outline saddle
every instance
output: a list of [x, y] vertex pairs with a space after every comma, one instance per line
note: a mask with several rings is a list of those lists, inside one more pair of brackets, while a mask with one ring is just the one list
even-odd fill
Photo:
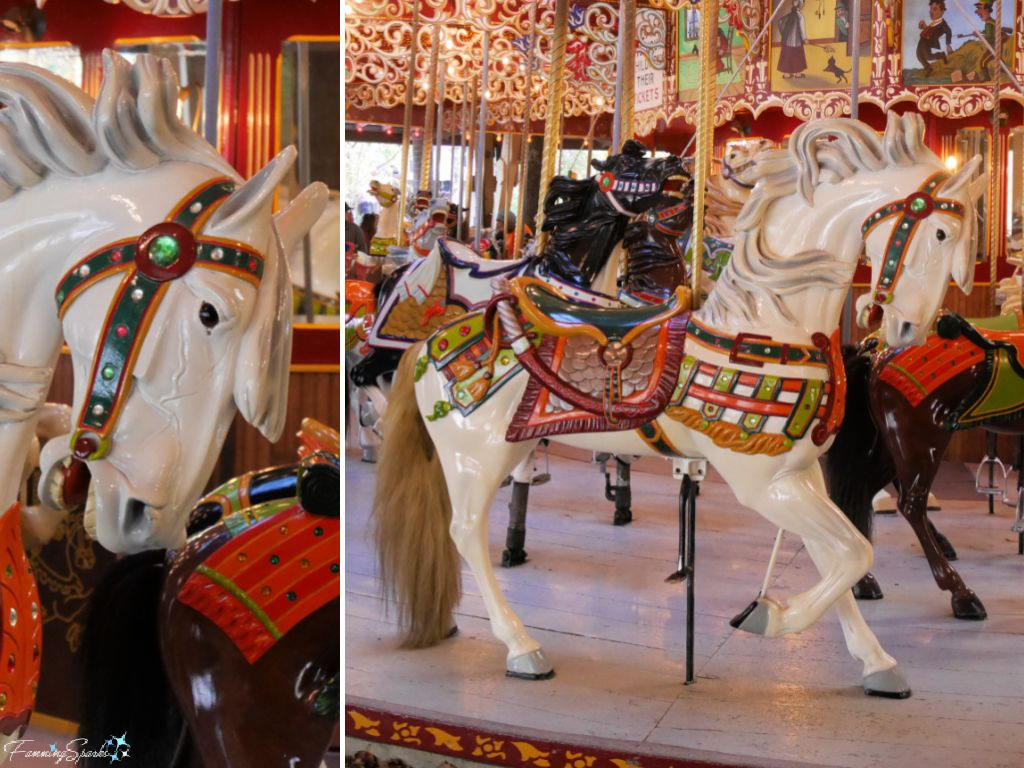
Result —
[[[511, 345], [520, 365], [530, 374], [530, 382], [505, 437], [511, 442], [560, 434], [637, 429], [652, 420], [666, 407], [674, 388], [685, 342], [689, 302], [688, 290], [680, 287], [668, 303], [632, 308], [599, 308], [570, 301], [555, 288], [533, 277], [498, 282], [499, 291], [488, 307], [487, 316], [497, 313], [504, 336], [503, 343]], [[523, 329], [524, 324], [530, 328], [529, 336]]]

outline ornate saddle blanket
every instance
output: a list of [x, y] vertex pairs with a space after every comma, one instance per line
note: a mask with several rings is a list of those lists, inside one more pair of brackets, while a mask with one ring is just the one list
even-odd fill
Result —
[[947, 313], [940, 318], [937, 328], [921, 346], [895, 350], [879, 359], [879, 379], [898, 390], [911, 405], [915, 407], [945, 383], [975, 366], [980, 366], [982, 382], [978, 389], [956, 406], [942, 425], [951, 430], [971, 428], [985, 422], [993, 422], [1014, 417], [1024, 411], [1024, 333], [1020, 313], [980, 319], [964, 319], [953, 313]]
[[177, 600], [203, 614], [229, 636], [249, 663], [255, 663], [287, 632], [312, 613], [340, 597], [340, 517], [311, 516], [301, 506], [285, 501], [276, 501], [247, 509], [225, 518], [221, 523], [230, 539], [209, 556], [184, 583]]
[[0, 517], [0, 615], [3, 625], [0, 641], [0, 655], [3, 659], [5, 672], [0, 678], [0, 733], [7, 735], [21, 732], [27, 725], [34, 706], [40, 671], [40, 648], [42, 636], [42, 620], [37, 589], [21, 539], [20, 507], [16, 502]]
[[491, 261], [482, 259], [466, 246], [447, 238], [439, 238], [434, 248], [428, 256], [409, 267], [386, 299], [381, 303], [368, 342], [373, 347], [404, 349], [413, 343], [427, 339], [441, 326], [490, 298], [490, 278], [517, 274], [526, 268], [527, 260]]

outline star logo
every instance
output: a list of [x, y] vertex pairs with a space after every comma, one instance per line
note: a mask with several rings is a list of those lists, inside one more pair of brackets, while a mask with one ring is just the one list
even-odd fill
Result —
[[51, 744], [50, 746], [51, 752], [56, 752], [57, 750], [56, 744]]
[[111, 756], [111, 761], [118, 761], [129, 756], [129, 745], [126, 739], [126, 732], [120, 737], [111, 737], [111, 742], [113, 746], [113, 752]]

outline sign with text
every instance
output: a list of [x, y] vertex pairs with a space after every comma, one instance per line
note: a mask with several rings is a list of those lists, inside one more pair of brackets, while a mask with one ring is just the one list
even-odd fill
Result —
[[663, 11], [646, 8], [642, 8], [637, 10], [636, 21], [635, 87], [635, 97], [634, 110], [640, 111], [658, 108], [664, 103], [664, 77], [666, 66], [667, 25]]

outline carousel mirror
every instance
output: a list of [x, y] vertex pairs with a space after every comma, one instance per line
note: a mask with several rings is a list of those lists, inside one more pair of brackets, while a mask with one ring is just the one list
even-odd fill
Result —
[[1010, 130], [1007, 141], [1006, 180], [1006, 235], [1008, 255], [1017, 259], [1022, 257], [1024, 250], [1024, 127], [1016, 127]]
[[35, 65], [60, 76], [79, 86], [83, 84], [83, 62], [79, 47], [66, 42], [58, 43], [8, 43], [0, 44], [0, 61]]
[[340, 189], [340, 168], [339, 143], [341, 106], [340, 99], [340, 38], [303, 38], [287, 39], [282, 46], [278, 108], [279, 146], [296, 145], [299, 155], [293, 171], [282, 183], [280, 194], [283, 203], [313, 181], [323, 181], [332, 191], [331, 202], [300, 248], [290, 255], [291, 277], [303, 296], [296, 303], [296, 314], [305, 316], [307, 322], [337, 322], [339, 313], [339, 295], [341, 255], [340, 230], [340, 195], [335, 191]]
[[[947, 159], [947, 166], [954, 171], [974, 156], [979, 154], [984, 158], [989, 158], [989, 132], [987, 128], [979, 126], [960, 128], [955, 134], [953, 155]], [[977, 260], [984, 260], [988, 252], [989, 235], [988, 196], [983, 194], [976, 205], [979, 219]], [[979, 175], [983, 171], [979, 169], [975, 175]], [[982, 166], [988, 166], [986, 161]]]
[[196, 131], [202, 131], [203, 88], [206, 44], [194, 36], [180, 38], [142, 38], [120, 39], [115, 42], [115, 50], [131, 63], [141, 54], [146, 53], [168, 60], [174, 69], [179, 81], [179, 102], [178, 109], [179, 117]]

